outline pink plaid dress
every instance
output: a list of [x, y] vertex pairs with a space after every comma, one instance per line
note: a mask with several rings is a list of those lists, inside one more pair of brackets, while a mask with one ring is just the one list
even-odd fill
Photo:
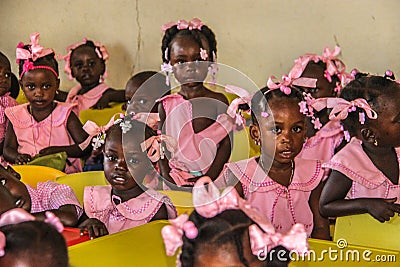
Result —
[[9, 107], [12, 107], [18, 105], [17, 101], [11, 97], [10, 98], [9, 93], [4, 94], [6, 95], [0, 96], [0, 142], [3, 142], [4, 140], [7, 127], [8, 123], [8, 120], [5, 114], [5, 109]]

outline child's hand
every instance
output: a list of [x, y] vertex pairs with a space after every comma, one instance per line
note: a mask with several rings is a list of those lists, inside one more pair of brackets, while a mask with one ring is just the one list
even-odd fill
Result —
[[382, 199], [372, 198], [374, 199], [369, 199], [367, 200], [368, 202], [366, 206], [368, 210], [369, 215], [370, 214], [376, 219], [381, 222], [389, 221], [391, 217], [393, 217], [395, 213], [400, 213], [400, 204], [396, 204], [397, 198], [386, 199]]
[[32, 157], [28, 154], [18, 154], [15, 160], [15, 164], [22, 165], [27, 163], [31, 161], [32, 159]]
[[39, 152], [39, 156], [42, 156], [54, 154], [59, 152], [55, 147], [51, 147], [51, 146], [40, 150]]
[[89, 236], [90, 239], [92, 239], [106, 235], [108, 235], [108, 231], [106, 227], [102, 222], [97, 219], [93, 218], [89, 218], [79, 225], [79, 227], [81, 230], [81, 235], [85, 232], [87, 232]]
[[109, 104], [109, 99], [107, 94], [104, 94], [92, 108], [97, 109], [102, 109], [110, 107]]

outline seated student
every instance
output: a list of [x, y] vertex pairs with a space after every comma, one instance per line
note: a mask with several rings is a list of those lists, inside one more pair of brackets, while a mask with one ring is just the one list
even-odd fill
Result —
[[77, 198], [72, 189], [68, 186], [50, 181], [37, 183], [37, 188], [33, 188], [29, 185], [23, 183], [13, 174], [0, 165], [0, 182], [4, 188], [6, 188], [13, 197], [14, 207], [22, 208], [29, 212], [38, 220], [45, 220], [45, 212], [50, 211], [60, 218], [61, 221], [65, 226], [76, 227], [79, 218], [83, 212], [83, 210]]
[[0, 266], [4, 266], [11, 267], [16, 266], [33, 267], [37, 266], [46, 267], [68, 267], [68, 254], [65, 240], [60, 233], [63, 227], [59, 219], [54, 214], [47, 212], [47, 218], [44, 222], [40, 221], [35, 221], [34, 217], [23, 209], [15, 208], [4, 213], [0, 218]]
[[142, 122], [133, 119], [130, 114], [122, 120], [112, 121], [105, 127], [99, 127], [105, 131], [104, 158], [104, 174], [110, 185], [102, 186], [89, 186], [84, 189], [84, 208], [88, 219], [79, 225], [82, 230], [87, 230], [90, 238], [101, 236], [110, 233], [114, 233], [141, 225], [151, 221], [172, 218], [176, 218], [176, 210], [168, 197], [146, 186], [158, 181], [158, 175], [151, 160], [157, 162], [160, 152], [151, 149], [160, 147], [160, 142], [163, 136], [157, 136], [155, 131]]

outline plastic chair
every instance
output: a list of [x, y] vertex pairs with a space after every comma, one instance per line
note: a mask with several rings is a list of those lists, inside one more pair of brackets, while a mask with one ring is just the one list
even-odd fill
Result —
[[161, 234], [161, 228], [169, 223], [166, 221], [155, 221], [147, 224], [106, 236], [74, 245], [68, 248], [68, 252], [71, 266], [78, 267], [94, 266], [103, 267], [109, 266], [128, 267], [132, 266], [151, 267], [160, 267], [175, 266], [176, 257], [166, 257], [165, 250]]
[[64, 175], [66, 176], [58, 177], [56, 180], [57, 183], [69, 185], [74, 191], [78, 199], [83, 206], [83, 200], [84, 188], [85, 186], [100, 185], [107, 185], [108, 183], [104, 175], [104, 171], [88, 171], [90, 172], [85, 172], [70, 174]]
[[97, 109], [90, 109], [81, 111], [79, 115], [79, 118], [83, 125], [86, 121], [90, 120], [94, 122], [99, 126], [106, 125], [114, 114], [119, 113], [123, 113], [125, 112], [121, 109], [124, 103], [112, 103], [110, 108], [106, 108], [101, 110]]
[[192, 193], [188, 192], [181, 191], [167, 190], [159, 190], [158, 192], [168, 196], [171, 200], [175, 207], [176, 207], [178, 215], [185, 213], [189, 214], [194, 210], [192, 198]]
[[35, 188], [38, 182], [44, 182], [49, 180], [54, 181], [58, 177], [64, 176], [67, 175], [63, 172], [59, 170], [49, 167], [45, 166], [33, 165], [13, 165], [12, 168], [21, 175], [21, 181]]
[[245, 130], [244, 130], [234, 133], [233, 140], [233, 146], [231, 154], [230, 161], [234, 162], [250, 158], [256, 156], [260, 155], [260, 150], [259, 146], [255, 145], [252, 141], [249, 134], [249, 127], [246, 127]]
[[399, 250], [400, 252], [400, 217], [396, 215], [389, 221], [384, 223], [381, 223], [368, 214], [359, 214], [361, 215], [356, 215], [341, 217], [337, 217], [336, 222], [334, 236], [334, 240], [336, 241], [344, 238], [350, 244], [360, 245], [386, 249]]

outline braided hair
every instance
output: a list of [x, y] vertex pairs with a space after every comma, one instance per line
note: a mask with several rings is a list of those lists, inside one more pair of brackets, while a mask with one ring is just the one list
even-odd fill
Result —
[[175, 38], [181, 36], [188, 36], [192, 39], [198, 44], [200, 48], [204, 48], [202, 42], [203, 40], [207, 41], [208, 45], [209, 45], [208, 58], [213, 59], [213, 52], [216, 57], [217, 51], [217, 44], [214, 32], [206, 25], [202, 25], [201, 30], [195, 29], [185, 29], [179, 30], [177, 25], [175, 25], [166, 30], [164, 35], [162, 39], [162, 44], [161, 48], [162, 52], [162, 58], [163, 62], [168, 63], [170, 60], [170, 56], [171, 46]]
[[[80, 45], [72, 49], [71, 50], [70, 58], [72, 58], [75, 51], [79, 50], [80, 49], [87, 48], [92, 49], [95, 54], [100, 53], [101, 57], [99, 57], [100, 61], [102, 65], [103, 71], [103, 75], [105, 72], [105, 61], [104, 56], [99, 46], [96, 46], [94, 42], [90, 40], [86, 40], [85, 43], [83, 43]], [[72, 68], [72, 64], [71, 60], [69, 61], [70, 67], [71, 68]]]

